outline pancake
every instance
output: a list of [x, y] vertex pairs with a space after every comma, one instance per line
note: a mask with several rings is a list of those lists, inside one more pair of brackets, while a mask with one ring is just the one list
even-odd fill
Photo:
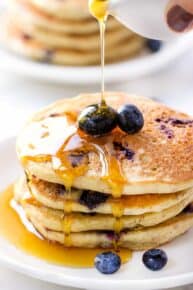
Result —
[[62, 18], [71, 20], [80, 19], [86, 19], [91, 16], [88, 10], [88, 1], [86, 0], [67, 0], [63, 1], [53, 0], [23, 0], [23, 2], [29, 3], [46, 13], [52, 15], [57, 16], [55, 17]]
[[130, 230], [127, 232], [123, 232], [119, 235], [115, 235], [111, 232], [96, 232], [98, 231], [91, 232], [73, 233], [69, 235], [66, 235], [62, 232], [52, 231], [46, 228], [41, 224], [37, 218], [31, 218], [31, 222], [40, 234], [45, 238], [53, 242], [56, 242], [62, 244], [67, 247], [76, 247], [97, 248], [95, 247], [109, 248], [114, 246], [115, 240], [119, 246], [133, 250], [146, 250], [151, 248], [155, 248], [159, 246], [169, 242], [179, 236], [183, 234], [190, 229], [193, 225], [193, 214], [184, 214], [184, 213], [168, 221], [163, 223], [158, 226], [151, 227], [134, 230]]
[[168, 108], [164, 105], [143, 97], [131, 96], [123, 93], [109, 92], [104, 95], [108, 104], [116, 109], [125, 104], [131, 103], [136, 105], [143, 113], [145, 124], [142, 130], [138, 134], [129, 135], [117, 129], [107, 136], [99, 138], [88, 138], [76, 129], [77, 116], [88, 104], [100, 103], [100, 94], [84, 94], [74, 98], [61, 100], [49, 106], [33, 116], [21, 133], [17, 141], [17, 151], [19, 158], [25, 169], [31, 174], [42, 180], [66, 185], [66, 187], [72, 187], [108, 193], [116, 197], [121, 195], [152, 194], [160, 194], [176, 192], [187, 189], [193, 186], [193, 141], [192, 137], [193, 131], [193, 119], [187, 115]]
[[46, 182], [33, 177], [31, 177], [26, 188], [26, 182], [25, 178], [20, 178], [16, 184], [15, 183], [16, 192], [18, 192], [18, 200], [22, 192], [30, 190], [31, 195], [40, 203], [45, 206], [53, 209], [65, 211], [66, 213], [70, 212], [89, 213], [96, 213], [112, 215], [118, 217], [122, 215], [141, 215], [146, 213], [161, 212], [169, 208], [174, 207], [177, 205], [181, 205], [187, 200], [191, 200], [193, 194], [192, 189], [185, 190], [177, 193], [163, 195], [159, 194], [154, 194], [122, 196], [123, 197], [115, 199], [111, 196], [102, 194], [100, 192], [96, 192], [73, 189], [68, 193], [62, 185]]
[[[63, 65], [76, 66], [94, 65], [100, 63], [100, 55], [99, 50], [89, 50], [80, 50], [79, 47], [71, 48], [52, 48], [47, 46], [25, 33], [13, 24], [9, 22], [5, 26], [4, 37], [3, 41], [6, 45], [11, 50], [20, 55], [37, 60], [42, 62]], [[115, 45], [113, 50], [107, 47], [106, 52], [106, 62], [109, 63], [120, 61], [132, 57], [137, 54], [141, 50], [144, 45], [144, 41], [140, 36], [134, 35], [130, 40], [130, 37], [123, 40]]]
[[[88, 10], [88, 1], [84, 0], [74, 1], [68, 0], [64, 2], [53, 1], [45, 2], [33, 0], [11, 0], [7, 13], [5, 15], [3, 34], [2, 41], [7, 48], [19, 55], [38, 61], [53, 64], [75, 66], [81, 66], [98, 65], [101, 61], [99, 45], [99, 27], [97, 21], [91, 15]], [[145, 47], [145, 39], [137, 35], [126, 28], [110, 15], [107, 23], [106, 36], [106, 63], [112, 63], [126, 60], [138, 54]], [[49, 8], [43, 5], [49, 5]]]
[[[53, 16], [46, 13], [41, 10], [38, 10], [37, 7], [32, 5], [28, 2], [21, 0], [12, 0], [9, 9], [12, 16], [15, 20], [19, 19], [25, 25], [32, 25], [33, 27], [47, 29], [48, 31], [57, 32], [57, 33], [62, 32], [75, 35], [86, 35], [98, 32], [99, 28], [97, 21], [91, 16], [87, 20], [81, 19], [77, 20], [61, 19], [56, 17], [58, 16]], [[107, 31], [116, 29], [120, 27], [120, 23], [113, 17], [109, 17], [107, 24]]]
[[18, 187], [16, 187], [15, 195], [17, 200], [22, 206], [26, 214], [29, 219], [36, 219], [46, 228], [53, 231], [64, 232], [68, 233], [73, 232], [77, 232], [99, 230], [114, 230], [119, 232], [126, 229], [130, 229], [140, 227], [147, 227], [157, 225], [181, 213], [193, 200], [193, 188], [189, 190], [189, 196], [187, 197], [179, 203], [160, 212], [154, 213], [154, 212], [141, 215], [134, 215], [124, 216], [117, 218], [111, 215], [97, 214], [92, 215], [88, 214], [74, 213], [69, 213], [69, 214], [62, 210], [57, 210], [49, 208], [44, 206], [40, 203], [31, 195], [29, 190], [25, 186], [18, 191]]
[[[99, 30], [89, 35], [75, 35], [64, 33], [60, 33], [49, 31], [48, 29], [38, 28], [27, 23], [22, 23], [24, 22], [19, 20], [15, 20], [14, 21], [12, 17], [12, 25], [17, 28], [25, 34], [30, 36], [31, 38], [36, 40], [46, 47], [53, 48], [61, 48], [72, 49], [77, 47], [81, 51], [94, 51], [98, 54], [100, 47], [100, 39]], [[120, 25], [117, 29], [111, 31], [107, 31], [106, 36], [106, 49], [110, 50], [112, 46], [117, 46], [125, 41], [125, 40], [132, 43], [134, 34], [132, 33], [126, 28]], [[88, 40], [89, 37], [89, 42]]]

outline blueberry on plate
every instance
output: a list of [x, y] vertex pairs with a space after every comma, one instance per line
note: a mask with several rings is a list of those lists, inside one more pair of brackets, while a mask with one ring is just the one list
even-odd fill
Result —
[[143, 256], [143, 262], [145, 266], [149, 269], [153, 271], [157, 271], [162, 269], [167, 263], [168, 259], [166, 254], [163, 250], [159, 249], [153, 249], [146, 251]]
[[151, 51], [152, 52], [157, 52], [161, 49], [162, 45], [162, 42], [160, 40], [148, 39], [147, 42], [147, 46]]
[[112, 131], [117, 125], [117, 112], [112, 108], [108, 106], [101, 104], [94, 104], [84, 109], [79, 116], [78, 121], [79, 128], [83, 131], [89, 135], [96, 136], [100, 136], [108, 133]]
[[129, 134], [133, 134], [139, 132], [142, 128], [144, 125], [144, 119], [142, 114], [140, 110], [135, 106], [131, 104], [129, 104], [122, 106], [118, 111], [118, 124], [120, 128], [124, 131]]
[[95, 266], [98, 271], [104, 274], [112, 274], [118, 271], [121, 265], [121, 259], [116, 253], [110, 252], [103, 252], [105, 253], [98, 254], [95, 258]]

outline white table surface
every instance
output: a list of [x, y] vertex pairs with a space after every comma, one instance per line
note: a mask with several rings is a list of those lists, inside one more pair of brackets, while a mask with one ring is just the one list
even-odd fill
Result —
[[[16, 135], [24, 122], [29, 116], [33, 112], [39, 108], [56, 100], [63, 97], [69, 97], [77, 94], [81, 92], [88, 92], [98, 91], [99, 87], [79, 87], [55, 86], [54, 84], [38, 83], [28, 79], [22, 79], [12, 75], [7, 75], [0, 71], [0, 140], [11, 135]], [[174, 107], [187, 112], [193, 115], [193, 53], [189, 53], [188, 55], [176, 62], [173, 66], [162, 71], [154, 75], [138, 80], [114, 86], [109, 85], [107, 89], [123, 91], [157, 98]], [[56, 290], [65, 289], [65, 288], [38, 281], [10, 271], [1, 266], [0, 269], [0, 281], [1, 289], [6, 290], [40, 290], [44, 289], [51, 290]], [[193, 290], [193, 285], [175, 289], [176, 290]]]

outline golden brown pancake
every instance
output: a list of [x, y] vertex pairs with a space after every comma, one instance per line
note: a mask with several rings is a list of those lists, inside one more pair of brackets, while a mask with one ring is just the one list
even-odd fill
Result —
[[[97, 230], [120, 231], [127, 229], [131, 229], [141, 227], [148, 227], [157, 225], [166, 221], [181, 213], [193, 200], [193, 189], [188, 191], [192, 194], [180, 203], [174, 206], [168, 208], [160, 212], [156, 212], [148, 213], [140, 215], [125, 215], [119, 218], [117, 218], [111, 215], [97, 214], [65, 213], [65, 211], [52, 209], [44, 206], [31, 196], [28, 191], [29, 196], [25, 198], [26, 191], [22, 188], [20, 192], [20, 196], [18, 202], [20, 202], [28, 218], [31, 219], [31, 218], [36, 219], [46, 228], [53, 231], [64, 232], [68, 233], [71, 232], [81, 232]], [[18, 200], [18, 192], [16, 192], [16, 197]]]
[[152, 248], [154, 248], [169, 242], [188, 231], [193, 225], [193, 214], [180, 214], [180, 215], [172, 219], [157, 226], [139, 229], [131, 230], [127, 232], [122, 232], [119, 237], [110, 232], [102, 232], [98, 231], [79, 233], [71, 233], [70, 235], [66, 235], [62, 232], [52, 231], [46, 228], [35, 218], [31, 218], [31, 221], [34, 226], [43, 237], [53, 242], [57, 242], [67, 247], [80, 247], [93, 248], [98, 247], [109, 248], [114, 246], [115, 240], [119, 246], [133, 250], [146, 250]]
[[[100, 54], [99, 27], [97, 21], [91, 15], [88, 10], [88, 0], [72, 1], [68, 0], [60, 3], [53, 1], [49, 2], [49, 9], [43, 9], [45, 4], [41, 1], [21, 0], [11, 0], [8, 10], [5, 16], [5, 20], [2, 24], [4, 27], [2, 41], [8, 49], [22, 56], [38, 61], [55, 64], [74, 66], [80, 66], [97, 65], [101, 62]], [[108, 20], [106, 32], [106, 63], [112, 63], [125, 60], [138, 54], [145, 47], [145, 40], [141, 37], [132, 32], [126, 28], [111, 16]], [[49, 10], [52, 6], [51, 14]]]
[[[142, 130], [138, 134], [129, 135], [117, 129], [107, 136], [99, 138], [88, 138], [76, 129], [78, 115], [87, 105], [100, 102], [100, 94], [84, 94], [74, 98], [61, 100], [49, 106], [33, 116], [20, 134], [17, 143], [17, 153], [26, 171], [40, 179], [69, 186], [112, 194], [117, 197], [121, 194], [125, 195], [171, 193], [187, 189], [193, 186], [193, 172], [192, 168], [193, 160], [193, 119], [189, 116], [171, 109], [164, 105], [143, 97], [131, 96], [123, 93], [109, 92], [105, 94], [107, 104], [116, 109], [125, 104], [135, 104], [143, 113], [145, 124]], [[78, 158], [79, 162], [75, 162]]]
[[181, 211], [192, 201], [192, 197], [170, 208], [157, 213], [152, 213], [136, 216], [124, 216], [119, 219], [116, 219], [109, 215], [105, 215], [97, 214], [93, 215], [76, 213], [66, 214], [60, 210], [55, 210], [44, 206], [35, 200], [32, 196], [26, 184], [20, 182], [15, 187], [15, 196], [16, 202], [20, 204], [20, 214], [22, 210], [26, 216], [43, 237], [51, 241], [60, 243], [68, 247], [112, 247], [115, 243], [121, 247], [125, 247], [130, 249], [139, 250], [147, 249], [153, 247], [163, 244], [175, 238], [189, 229], [193, 224], [193, 213], [183, 212]]
[[193, 193], [192, 189], [185, 190], [180, 192], [169, 194], [157, 194], [135, 195], [126, 195], [116, 199], [109, 195], [98, 192], [87, 191], [75, 189], [73, 188], [70, 192], [66, 191], [64, 186], [40, 180], [32, 176], [28, 182], [23, 178], [19, 179], [15, 186], [20, 199], [21, 194], [25, 191], [29, 191], [35, 200], [45, 206], [54, 209], [63, 211], [66, 213], [72, 212], [87, 213], [96, 213], [112, 215], [118, 217], [125, 215], [140, 215], [148, 213], [158, 213], [170, 208], [187, 203], [186, 201], [192, 199]]
[[[73, 49], [77, 47], [80, 51], [84, 51], [89, 53], [89, 51], [95, 51], [98, 55], [100, 48], [100, 40], [99, 29], [95, 33], [87, 34], [77, 34], [76, 36], [73, 34], [57, 32], [50, 31], [48, 28], [41, 28], [31, 25], [28, 23], [23, 23], [23, 20], [21, 19], [16, 20], [12, 18], [12, 23], [14, 27], [18, 27], [19, 30], [23, 32], [23, 34], [29, 35], [33, 39], [39, 42], [46, 47], [53, 48]], [[106, 50], [110, 50], [113, 46], [117, 46], [122, 45], [125, 41], [131, 44], [136, 38], [133, 33], [126, 28], [120, 25], [120, 26], [113, 30], [107, 30], [105, 42], [106, 42]]]
[[79, 19], [84, 19], [90, 17], [90, 14], [88, 10], [88, 1], [86, 0], [67, 0], [63, 1], [53, 0], [23, 0], [23, 2], [29, 3], [34, 6], [38, 8], [40, 10], [51, 15], [57, 16], [58, 18], [74, 20]]
[[[91, 16], [87, 19], [84, 20], [82, 19], [77, 20], [61, 19], [56, 16], [50, 15], [46, 13], [41, 10], [38, 10], [36, 6], [32, 5], [28, 2], [21, 0], [12, 0], [10, 7], [10, 13], [12, 17], [16, 20], [21, 20], [24, 26], [30, 25], [36, 28], [40, 28], [49, 30], [51, 32], [61, 33], [62, 32], [75, 35], [89, 35], [93, 33], [99, 32], [99, 27], [97, 21]], [[111, 31], [118, 28], [123, 26], [113, 17], [109, 17], [108, 19], [106, 32]]]
[[[27, 34], [13, 23], [8, 21], [5, 25], [5, 28], [3, 40], [8, 48], [22, 56], [28, 57], [41, 62], [63, 65], [76, 66], [95, 65], [100, 63], [100, 54], [99, 49], [91, 50], [86, 49], [84, 42], [80, 46], [69, 47], [70, 43], [66, 41], [66, 47], [57, 47], [53, 48], [53, 39], [50, 39], [48, 35], [41, 35], [41, 41], [44, 41], [44, 43], [35, 38], [28, 34]], [[144, 45], [144, 40], [140, 37], [135, 35], [131, 38], [129, 36], [119, 41], [114, 45], [113, 49], [106, 48], [106, 62], [109, 63], [120, 61], [132, 57], [138, 53]], [[91, 46], [95, 45], [95, 42], [91, 42]], [[97, 38], [96, 36], [96, 46], [97, 44]], [[39, 32], [37, 37], [40, 37]], [[74, 39], [73, 43], [76, 41]], [[56, 37], [58, 42], [57, 35]], [[51, 44], [52, 41], [52, 45], [47, 44]]]

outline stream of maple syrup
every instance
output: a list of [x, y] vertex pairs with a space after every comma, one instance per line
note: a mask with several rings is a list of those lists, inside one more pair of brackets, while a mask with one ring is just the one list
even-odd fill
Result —
[[91, 13], [97, 20], [99, 24], [100, 32], [100, 39], [101, 59], [101, 103], [102, 105], [106, 105], [105, 98], [104, 99], [105, 83], [104, 75], [105, 57], [105, 35], [106, 23], [108, 15], [108, 8], [109, 0], [89, 0], [89, 8]]
[[[94, 260], [95, 256], [104, 250], [100, 249], [64, 248], [63, 246], [58, 244], [49, 242], [43, 239], [36, 231], [33, 227], [31, 223], [27, 220], [24, 213], [20, 207], [13, 200], [13, 187], [11, 184], [0, 196], [0, 212], [1, 216], [0, 221], [0, 235], [8, 240], [12, 244], [23, 251], [30, 255], [40, 258], [49, 262], [61, 265], [73, 267], [94, 267]], [[119, 255], [120, 255], [123, 263], [127, 262], [131, 257], [131, 252], [126, 249], [120, 249]]]

